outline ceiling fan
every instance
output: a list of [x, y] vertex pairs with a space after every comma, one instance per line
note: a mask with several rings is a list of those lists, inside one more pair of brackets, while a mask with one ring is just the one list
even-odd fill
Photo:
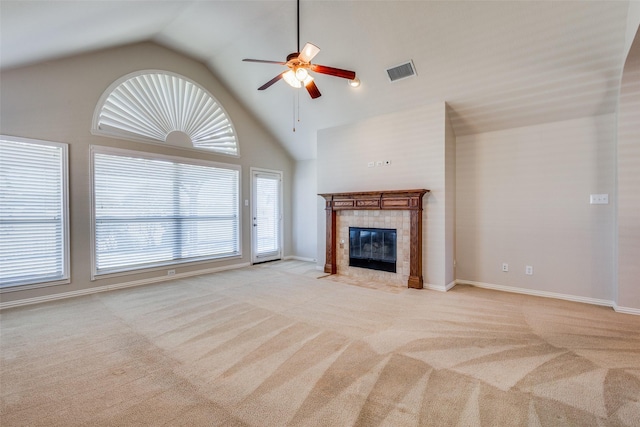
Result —
[[347, 79], [352, 81], [356, 81], [356, 73], [353, 71], [330, 67], [311, 63], [311, 61], [318, 53], [321, 49], [311, 43], [306, 43], [301, 51], [300, 49], [300, 0], [297, 0], [297, 45], [298, 51], [288, 55], [285, 61], [277, 61], [253, 59], [243, 59], [243, 61], [284, 65], [289, 69], [281, 73], [257, 89], [260, 90], [265, 90], [283, 78], [290, 85], [295, 88], [305, 87], [312, 99], [319, 98], [321, 94], [315, 83], [313, 78], [309, 73], [310, 71]]

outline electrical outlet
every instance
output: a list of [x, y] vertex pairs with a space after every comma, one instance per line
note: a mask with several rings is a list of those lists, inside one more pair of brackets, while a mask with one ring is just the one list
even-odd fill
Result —
[[503, 263], [502, 266], [502, 271], [504, 272], [508, 272], [509, 270], [509, 268], [508, 263]]
[[371, 161], [369, 162], [368, 163], [368, 167], [370, 168], [375, 166], [375, 162]]
[[175, 270], [173, 269], [169, 270], [168, 269], [167, 274], [168, 276], [172, 276], [175, 275]]
[[533, 267], [528, 265], [528, 266], [525, 267], [525, 274], [528, 275], [533, 275]]
[[383, 165], [383, 162], [381, 161], [377, 161], [376, 163], [376, 167], [377, 166], [379, 167]]

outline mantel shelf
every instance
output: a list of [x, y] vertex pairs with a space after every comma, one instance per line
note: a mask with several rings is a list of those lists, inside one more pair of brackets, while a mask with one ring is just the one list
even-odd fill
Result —
[[337, 274], [336, 249], [336, 211], [341, 210], [410, 210], [410, 272], [407, 287], [420, 289], [423, 287], [422, 264], [422, 202], [423, 196], [430, 191], [426, 189], [416, 189], [414, 190], [372, 191], [362, 192], [332, 193], [318, 194], [325, 199], [325, 208], [327, 221], [326, 232], [326, 263], [324, 269], [326, 273]]

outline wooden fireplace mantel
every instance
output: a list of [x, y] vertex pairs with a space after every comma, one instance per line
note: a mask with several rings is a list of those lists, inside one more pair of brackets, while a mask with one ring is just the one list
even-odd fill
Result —
[[408, 287], [419, 289], [423, 288], [422, 263], [422, 198], [430, 190], [422, 189], [410, 190], [380, 191], [337, 193], [328, 193], [320, 194], [325, 200], [326, 222], [326, 261], [324, 269], [326, 273], [337, 274], [336, 249], [336, 211], [341, 210], [410, 210], [410, 272], [408, 280]]

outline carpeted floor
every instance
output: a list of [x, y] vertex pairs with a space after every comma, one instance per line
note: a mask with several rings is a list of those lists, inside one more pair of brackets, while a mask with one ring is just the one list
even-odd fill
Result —
[[0, 313], [1, 329], [0, 424], [4, 426], [288, 426], [640, 426], [640, 317], [616, 313], [608, 308], [460, 286], [447, 293], [380, 286], [358, 286], [318, 272], [312, 265], [293, 260], [61, 301], [6, 310]]

